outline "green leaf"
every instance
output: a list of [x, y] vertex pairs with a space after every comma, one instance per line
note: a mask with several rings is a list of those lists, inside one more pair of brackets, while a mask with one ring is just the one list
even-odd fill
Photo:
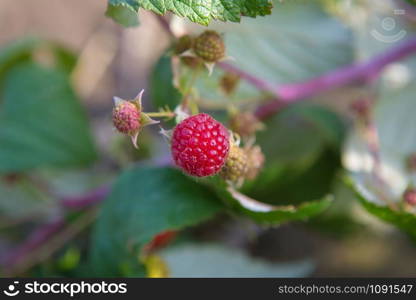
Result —
[[307, 227], [336, 239], [342, 239], [353, 236], [358, 233], [363, 231], [366, 227], [357, 217], [356, 210], [356, 205], [354, 192], [345, 183], [343, 179], [346, 176], [338, 175], [334, 181], [331, 190], [334, 198], [333, 205], [317, 218], [311, 219], [306, 225]]
[[271, 16], [257, 20], [246, 20], [241, 24], [215, 24], [213, 28], [225, 33], [224, 37], [227, 48], [227, 54], [233, 57], [238, 67], [259, 78], [279, 84], [296, 82], [306, 80], [349, 63], [354, 59], [352, 40], [352, 34], [342, 23], [331, 16], [325, 11], [320, 1], [313, 1], [303, 2], [291, 1], [275, 7]]
[[1, 96], [3, 100], [0, 111], [0, 173], [21, 172], [26, 170], [48, 166], [53, 167], [66, 167], [83, 166], [91, 163], [96, 159], [96, 154], [85, 113], [69, 84], [69, 76], [60, 70], [46, 69], [36, 64], [28, 63], [15, 67], [7, 74], [4, 84], [4, 91]]
[[94, 231], [92, 242], [91, 260], [94, 268], [99, 276], [119, 276], [123, 275], [134, 276], [143, 272], [138, 262], [138, 257], [143, 246], [147, 243], [157, 234], [166, 230], [178, 230], [188, 226], [197, 224], [210, 218], [223, 208], [215, 195], [208, 189], [182, 174], [179, 170], [168, 168], [156, 168], [139, 166], [123, 173], [115, 185], [112, 192], [105, 201]]
[[390, 223], [409, 235], [416, 240], [416, 215], [402, 210], [394, 210], [387, 206], [374, 203], [374, 202], [367, 200], [367, 193], [363, 187], [352, 182], [350, 178], [344, 179], [354, 192], [357, 198], [364, 208], [371, 214], [386, 222]]
[[342, 119], [334, 112], [330, 110], [323, 106], [316, 105], [308, 103], [302, 103], [296, 107], [296, 113], [298, 113], [300, 118], [302, 118], [310, 127], [314, 128], [319, 136], [319, 139], [328, 146], [334, 149], [339, 150], [344, 141], [345, 136], [346, 132], [346, 125]]
[[75, 67], [77, 62], [77, 57], [75, 53], [64, 47], [58, 44], [52, 43], [47, 43], [47, 46], [49, 46], [53, 56], [54, 56], [55, 61], [54, 62], [54, 67], [63, 71], [67, 73], [71, 73]]
[[130, 9], [128, 6], [124, 6], [120, 4], [119, 5], [113, 4], [115, 5], [108, 5], [106, 13], [106, 17], [107, 16], [111, 18], [118, 23], [124, 26], [125, 27], [134, 27], [139, 25], [138, 17], [137, 13], [134, 9]]
[[[208, 25], [211, 20], [215, 20], [239, 22], [242, 15], [253, 17], [266, 15], [271, 13], [272, 1], [266, 0], [172, 0], [168, 1], [164, 0], [109, 0], [109, 5], [108, 12], [117, 9], [119, 12], [114, 19], [123, 25], [130, 22], [124, 18], [119, 18], [120, 14], [126, 14], [126, 12], [120, 13], [120, 11], [128, 10], [136, 14], [139, 8], [143, 8], [162, 15], [169, 11], [179, 16], [188, 18], [190, 21], [204, 25]], [[110, 16], [115, 17], [112, 13]]]
[[327, 149], [321, 153], [311, 166], [305, 168], [297, 166], [280, 164], [276, 162], [273, 164], [267, 164], [257, 178], [252, 181], [247, 181], [242, 190], [247, 195], [260, 201], [276, 205], [299, 204], [310, 201], [315, 199], [319, 199], [332, 192], [333, 183], [337, 173], [340, 169], [340, 161], [339, 154]]
[[306, 102], [292, 105], [286, 108], [268, 120], [265, 124], [267, 128], [263, 131], [260, 131], [257, 136], [257, 141], [261, 146], [269, 163], [277, 161], [281, 164], [304, 164], [309, 165], [322, 151], [324, 146], [338, 149], [341, 145], [344, 139], [346, 128], [342, 120], [338, 115], [324, 107]]
[[[271, 16], [255, 20], [247, 19], [240, 24], [233, 24], [213, 23], [210, 28], [224, 33], [227, 55], [233, 57], [235, 61], [229, 61], [241, 69], [268, 82], [279, 84], [298, 82], [309, 79], [350, 63], [354, 60], [354, 51], [351, 31], [340, 22], [328, 14], [321, 5], [321, 1], [287, 1], [276, 5]], [[212, 88], [218, 85], [218, 80], [223, 71], [216, 67], [214, 73], [210, 78], [205, 70], [196, 84], [200, 96], [204, 102], [219, 104], [224, 103], [224, 96], [218, 89]], [[234, 103], [252, 103], [265, 98], [259, 92], [246, 82], [242, 80], [235, 91], [227, 101]], [[198, 32], [202, 29], [189, 25], [188, 29]]]
[[161, 257], [165, 260], [168, 265], [170, 277], [191, 277], [195, 278], [230, 277], [302, 277], [310, 275], [314, 268], [314, 263], [309, 259], [279, 263], [272, 263], [255, 258], [249, 256], [240, 249], [233, 249], [214, 244], [186, 244], [170, 248], [161, 252]]
[[179, 104], [181, 99], [181, 95], [177, 89], [173, 85], [173, 75], [171, 65], [171, 60], [169, 56], [163, 55], [155, 65], [151, 75], [150, 82], [150, 94], [152, 101], [156, 108], [162, 108], [166, 106], [173, 110]]
[[262, 202], [260, 202], [241, 193], [229, 186], [221, 179], [214, 177], [208, 181], [215, 189], [217, 193], [232, 209], [245, 215], [257, 222], [270, 225], [277, 225], [291, 221], [305, 220], [322, 212], [329, 207], [332, 201], [332, 196], [327, 196], [321, 200], [305, 202], [297, 206], [293, 205], [272, 205]]
[[28, 39], [23, 39], [7, 45], [1, 48], [0, 49], [0, 80], [2, 80], [4, 75], [17, 63], [31, 59], [32, 53], [34, 49], [39, 46], [40, 42], [39, 40], [32, 38], [26, 38]]
[[323, 197], [329, 193], [331, 188], [334, 177], [340, 166], [339, 149], [343, 141], [346, 129], [342, 120], [338, 115], [323, 107], [305, 102], [287, 107], [266, 122], [266, 130], [257, 133], [257, 142], [261, 147], [266, 157], [266, 163], [263, 170], [254, 181], [247, 181], [243, 188], [243, 192], [252, 197], [261, 201], [273, 204], [297, 204], [305, 201], [309, 201]]
[[33, 37], [28, 37], [10, 43], [1, 48], [0, 49], [0, 81], [2, 81], [6, 73], [18, 64], [29, 62], [36, 60], [36, 54], [43, 59], [46, 55], [47, 60], [51, 60], [54, 66], [55, 67], [69, 73], [72, 71], [76, 63], [76, 56], [69, 50], [56, 43], [44, 41]]

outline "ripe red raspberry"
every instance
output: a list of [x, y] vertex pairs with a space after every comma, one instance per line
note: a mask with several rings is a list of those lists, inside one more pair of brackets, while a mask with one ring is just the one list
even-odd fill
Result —
[[207, 30], [197, 37], [195, 38], [193, 46], [194, 53], [205, 61], [208, 62], [215, 62], [221, 60], [225, 55], [225, 47], [224, 42], [221, 36], [215, 31]]
[[180, 167], [187, 173], [191, 175], [201, 177], [214, 175], [220, 171], [226, 160], [229, 150], [229, 135], [227, 129], [220, 123], [205, 113], [200, 113], [184, 120], [175, 127], [172, 135], [171, 148], [173, 158], [176, 164]]
[[117, 130], [122, 133], [127, 134], [132, 134], [138, 131], [140, 127], [140, 112], [138, 108], [133, 102], [124, 101], [116, 106], [113, 111], [113, 123]]

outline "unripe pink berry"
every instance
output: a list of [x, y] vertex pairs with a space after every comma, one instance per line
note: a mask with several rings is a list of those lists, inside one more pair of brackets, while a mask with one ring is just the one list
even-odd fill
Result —
[[116, 129], [120, 132], [126, 134], [132, 134], [138, 131], [140, 127], [140, 112], [138, 108], [133, 102], [124, 101], [116, 106], [113, 110], [113, 123]]

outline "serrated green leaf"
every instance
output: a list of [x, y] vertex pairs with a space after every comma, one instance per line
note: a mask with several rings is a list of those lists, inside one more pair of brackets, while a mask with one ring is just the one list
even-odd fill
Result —
[[95, 148], [90, 134], [86, 115], [69, 84], [69, 76], [62, 71], [44, 68], [36, 64], [28, 63], [14, 67], [7, 75], [4, 82], [4, 91], [1, 95], [2, 101], [0, 113], [0, 173], [20, 172], [47, 166], [54, 167], [66, 167], [83, 166], [94, 161], [96, 157]]
[[[139, 8], [143, 8], [162, 15], [169, 11], [181, 17], [185, 17], [192, 21], [204, 25], [208, 25], [211, 20], [215, 20], [239, 22], [242, 15], [252, 17], [263, 16], [271, 13], [272, 1], [266, 0], [168, 0], [109, 0], [109, 6], [108, 11], [112, 11], [116, 10], [121, 11], [126, 15], [125, 9], [137, 14]], [[123, 25], [129, 23], [126, 19], [118, 17], [114, 19]], [[114, 18], [114, 15], [108, 15], [110, 16]]]
[[138, 263], [138, 257], [143, 246], [147, 243], [157, 234], [166, 230], [178, 230], [201, 222], [213, 216], [223, 208], [216, 196], [211, 191], [182, 174], [179, 170], [168, 168], [139, 167], [123, 172], [106, 201], [99, 217], [93, 234], [91, 258], [92, 264], [96, 272], [101, 276], [118, 276], [125, 275], [134, 276], [144, 271]]
[[251, 198], [226, 185], [224, 181], [216, 177], [207, 180], [208, 183], [213, 186], [218, 195], [234, 210], [247, 216], [259, 223], [270, 225], [277, 225], [291, 221], [305, 220], [322, 212], [329, 207], [332, 201], [332, 196], [327, 196], [321, 200], [306, 202], [296, 206], [294, 205], [271, 205]]

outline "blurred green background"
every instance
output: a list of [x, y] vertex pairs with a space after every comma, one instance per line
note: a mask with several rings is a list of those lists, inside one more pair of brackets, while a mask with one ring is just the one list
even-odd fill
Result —
[[[91, 251], [97, 243], [111, 250], [111, 242], [117, 242], [125, 224], [115, 219], [136, 205], [127, 199], [134, 193], [114, 194], [103, 215], [110, 219], [91, 236], [101, 206], [89, 206], [83, 212], [64, 204], [91, 191], [105, 192], [103, 187], [113, 183], [123, 169], [133, 166], [164, 165], [170, 149], [154, 127], [140, 134], [140, 150], [134, 149], [128, 139], [113, 130], [111, 121], [112, 97], [133, 98], [141, 88], [145, 88], [144, 105], [148, 111], [164, 105], [172, 107], [178, 102], [177, 92], [171, 85], [170, 61], [165, 55], [171, 41], [152, 12], [139, 11], [140, 27], [124, 28], [105, 16], [106, 1], [82, 0], [61, 1], [43, 0], [0, 0], [0, 275], [5, 276], [106, 276], [105, 271], [94, 273], [90, 268]], [[412, 115], [416, 110], [414, 98], [415, 58], [410, 58], [387, 67], [378, 82], [372, 85], [355, 84], [318, 95], [312, 99], [289, 106], [266, 122], [267, 129], [256, 136], [267, 158], [266, 168], [254, 182], [247, 182], [242, 189], [246, 194], [260, 201], [278, 205], [299, 204], [333, 194], [334, 201], [328, 210], [306, 221], [295, 221], [270, 228], [243, 217], [221, 213], [203, 224], [185, 229], [176, 239], [173, 246], [159, 252], [174, 276], [416, 276], [416, 245], [408, 235], [365, 210], [352, 190], [342, 179], [347, 173], [342, 166], [353, 172], [365, 172], [365, 156], [353, 144], [358, 132], [355, 118], [350, 108], [352, 102], [361, 98], [379, 98], [375, 119], [380, 132], [384, 164], [394, 169], [387, 185], [396, 201], [407, 184], [414, 182], [414, 175], [402, 175], [402, 167], [396, 167], [395, 162], [416, 150], [416, 134]], [[236, 65], [262, 78], [281, 84], [303, 81], [348, 64], [367, 59], [414, 36], [416, 8], [404, 1], [348, 0], [303, 1], [276, 1], [272, 16], [243, 20], [242, 24], [214, 23], [210, 27], [224, 33], [228, 54], [234, 57]], [[216, 86], [223, 73], [218, 67], [212, 77], [202, 76], [196, 83], [200, 97], [200, 107], [226, 122], [222, 109], [232, 106], [247, 110], [271, 97], [242, 82], [234, 94], [226, 96]], [[205, 28], [172, 16], [173, 32], [199, 32]], [[414, 237], [416, 228], [403, 225], [402, 229]], [[351, 163], [351, 154], [362, 154]], [[34, 232], [46, 224], [46, 231]], [[401, 150], [393, 149], [392, 145], [402, 145]], [[413, 210], [411, 225], [416, 224]], [[149, 195], [154, 191], [143, 188]], [[33, 239], [43, 242], [35, 245]]]

